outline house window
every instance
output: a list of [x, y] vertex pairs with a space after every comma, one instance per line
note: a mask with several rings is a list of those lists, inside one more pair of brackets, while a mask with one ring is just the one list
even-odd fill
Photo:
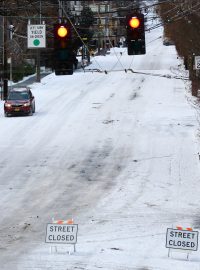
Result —
[[98, 25], [98, 18], [94, 18], [94, 25]]
[[100, 5], [100, 12], [105, 12], [105, 5]]

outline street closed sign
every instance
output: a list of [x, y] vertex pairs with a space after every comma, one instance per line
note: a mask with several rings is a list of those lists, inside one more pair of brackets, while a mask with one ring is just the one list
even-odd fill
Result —
[[57, 224], [53, 223], [51, 224], [47, 224], [46, 233], [46, 243], [53, 243], [70, 244], [76, 244], [77, 240], [78, 225], [76, 224]]
[[200, 56], [195, 56], [195, 69], [198, 70], [200, 69]]
[[194, 231], [182, 230], [168, 228], [167, 230], [166, 239], [166, 248], [179, 249], [186, 250], [197, 251], [198, 247], [198, 231]]

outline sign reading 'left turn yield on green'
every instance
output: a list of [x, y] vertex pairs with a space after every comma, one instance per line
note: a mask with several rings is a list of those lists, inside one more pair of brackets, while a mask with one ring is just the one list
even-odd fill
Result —
[[35, 48], [45, 48], [46, 46], [46, 25], [44, 24], [39, 25], [34, 25], [28, 24], [27, 27], [27, 47], [32, 49]]

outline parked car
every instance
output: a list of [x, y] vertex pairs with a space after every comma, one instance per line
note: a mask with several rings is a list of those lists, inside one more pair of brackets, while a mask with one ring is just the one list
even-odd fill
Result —
[[9, 92], [7, 99], [5, 100], [4, 107], [4, 114], [5, 116], [14, 115], [21, 115], [25, 114], [28, 115], [32, 115], [35, 111], [35, 99], [29, 87], [21, 87], [19, 88], [14, 88], [11, 90]]

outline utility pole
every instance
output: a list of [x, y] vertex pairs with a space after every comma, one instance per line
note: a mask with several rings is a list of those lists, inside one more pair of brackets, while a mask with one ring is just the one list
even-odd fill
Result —
[[0, 60], [0, 98], [2, 101], [3, 97], [3, 16], [0, 16], [0, 49], [1, 53]]
[[40, 82], [41, 81], [40, 70], [40, 51], [41, 50], [37, 49], [36, 54], [36, 82]]
[[[41, 82], [40, 66], [40, 49], [38, 48], [36, 52], [36, 82]], [[40, 1], [40, 25], [41, 23], [41, 0]]]
[[[100, 35], [101, 27], [101, 19], [99, 15], [98, 22], [98, 55], [100, 55], [100, 50], [101, 44], [100, 46], [101, 40], [101, 33]], [[98, 14], [100, 14], [100, 5], [98, 5]]]
[[7, 99], [8, 91], [8, 72], [7, 53], [7, 17], [5, 15], [5, 0], [3, 2], [4, 17], [3, 15], [3, 98], [4, 100]]

